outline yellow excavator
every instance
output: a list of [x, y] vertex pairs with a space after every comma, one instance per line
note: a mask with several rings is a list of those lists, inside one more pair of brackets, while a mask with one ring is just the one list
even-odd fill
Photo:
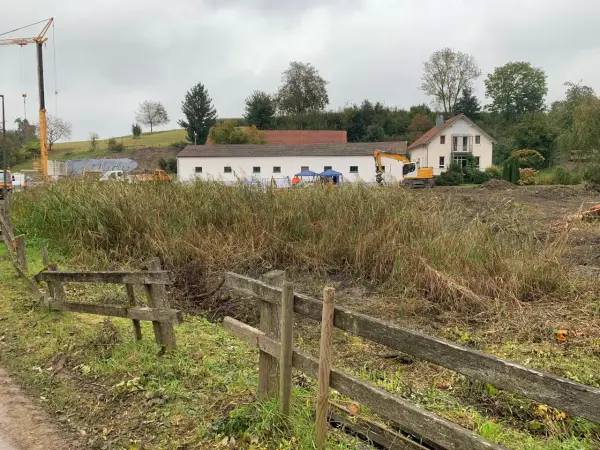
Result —
[[419, 168], [417, 162], [412, 162], [404, 155], [392, 153], [387, 153], [380, 150], [376, 149], [373, 154], [376, 166], [376, 180], [379, 184], [383, 184], [384, 180], [383, 176], [384, 172], [382, 161], [385, 157], [403, 163], [402, 170], [402, 179], [399, 184], [412, 188], [417, 187], [433, 187], [435, 183], [433, 173], [433, 168], [429, 167], [425, 168]]

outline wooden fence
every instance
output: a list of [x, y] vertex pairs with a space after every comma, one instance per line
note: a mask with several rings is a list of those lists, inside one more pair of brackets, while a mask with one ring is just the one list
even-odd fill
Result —
[[[469, 348], [342, 308], [334, 307], [331, 322], [334, 327], [482, 381], [565, 411], [572, 415], [600, 423], [600, 389], [571, 381], [564, 378], [539, 371]], [[428, 442], [444, 449], [499, 449], [504, 447], [491, 442], [472, 432], [424, 410], [408, 401], [389, 393], [339, 369], [331, 367], [329, 371], [329, 387], [365, 405], [378, 415], [396, 423], [400, 429], [424, 442]], [[264, 282], [233, 273], [226, 273], [225, 286], [236, 291], [257, 296], [263, 304], [268, 303], [269, 307], [261, 305], [261, 330], [256, 329], [229, 317], [225, 319], [225, 328], [250, 344], [259, 347], [261, 356], [266, 354], [275, 359], [292, 352], [292, 366], [313, 377], [321, 378], [327, 375], [319, 368], [319, 360], [298, 349], [283, 349], [278, 339], [278, 328], [266, 327], [263, 312], [269, 310], [270, 317], [276, 317], [283, 302], [282, 295], [291, 296], [294, 312], [322, 322], [321, 352], [323, 352], [323, 335], [326, 317], [324, 307], [328, 303], [300, 294], [289, 294], [290, 286], [285, 290], [275, 285], [281, 282]], [[260, 366], [259, 371], [259, 388], [262, 395], [271, 395], [276, 392], [270, 385], [276, 377], [272, 366]], [[287, 337], [281, 340], [291, 347]], [[322, 398], [324, 393], [319, 390], [318, 397]], [[416, 448], [406, 445], [402, 448]]]
[[[156, 343], [161, 346], [161, 353], [176, 348], [176, 340], [173, 325], [183, 322], [181, 310], [168, 308], [166, 285], [171, 284], [170, 273], [161, 269], [160, 259], [156, 258], [149, 260], [146, 271], [133, 271], [77, 272], [65, 271], [59, 272], [56, 264], [50, 263], [47, 250], [42, 248], [42, 259], [45, 269], [32, 278], [29, 275], [26, 251], [25, 236], [14, 236], [8, 208], [10, 196], [8, 196], [0, 212], [0, 232], [7, 249], [9, 258], [19, 276], [27, 282], [29, 290], [51, 310], [68, 311], [131, 319], [135, 338], [141, 341], [142, 333], [140, 321], [152, 321]], [[129, 305], [117, 305], [67, 302], [63, 283], [100, 283], [123, 284]], [[149, 307], [138, 306], [135, 294], [135, 285], [144, 285]], [[38, 282], [47, 282], [48, 295], [38, 288]]]

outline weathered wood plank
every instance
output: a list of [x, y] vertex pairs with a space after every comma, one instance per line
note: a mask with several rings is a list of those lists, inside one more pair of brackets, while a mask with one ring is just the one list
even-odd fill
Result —
[[25, 235], [20, 235], [15, 238], [15, 240], [17, 259], [18, 262], [24, 272], [27, 273], [27, 269], [28, 265], [27, 266], [26, 246]]
[[281, 352], [279, 360], [280, 375], [279, 390], [280, 413], [284, 416], [289, 416], [291, 407], [292, 389], [292, 367], [293, 343], [293, 329], [294, 325], [293, 302], [293, 283], [285, 282], [282, 287], [283, 291], [282, 296], [281, 327]]
[[179, 324], [183, 321], [181, 311], [173, 309], [164, 309], [140, 307], [129, 307], [117, 305], [105, 305], [82, 303], [66, 302], [51, 300], [49, 303], [49, 309], [107, 316], [114, 317], [118, 317], [138, 320], [154, 321], [171, 324]]
[[371, 442], [390, 450], [428, 450], [427, 448], [403, 435], [400, 434], [380, 424], [361, 416], [350, 414], [347, 409], [330, 401], [330, 422], [334, 424], [338, 424], [352, 433], [357, 434]]
[[[259, 395], [264, 398], [275, 398], [279, 393], [279, 364], [276, 358], [265, 352], [260, 352], [259, 357]], [[267, 301], [260, 301], [260, 329], [269, 336], [275, 339], [279, 339], [280, 331], [281, 297], [278, 305]], [[281, 271], [271, 271], [262, 275], [261, 279], [269, 285], [276, 287], [280, 287], [285, 279], [285, 272]]]
[[316, 409], [316, 419], [315, 424], [316, 436], [315, 441], [317, 448], [323, 448], [327, 438], [328, 417], [330, 377], [332, 337], [333, 331], [333, 319], [335, 290], [331, 287], [325, 287], [323, 294], [323, 303], [321, 325], [318, 377]]
[[[600, 423], [600, 389], [574, 382], [570, 380], [523, 366], [479, 351], [461, 346], [455, 343], [431, 336], [342, 308], [336, 307], [334, 315], [334, 326], [354, 334], [455, 371], [462, 374], [491, 384], [497, 387], [523, 395], [529, 398], [565, 411], [572, 415]], [[249, 293], [276, 304], [280, 302], [281, 290], [256, 280], [233, 273], [227, 273], [225, 285], [233, 289]], [[320, 321], [322, 302], [303, 294], [294, 294], [294, 311]]]
[[142, 271], [138, 272], [124, 271], [77, 272], [69, 272], [65, 271], [57, 272], [42, 271], [35, 276], [35, 281], [41, 281], [76, 282], [106, 283], [115, 284], [159, 284], [157, 285], [171, 284], [171, 279], [168, 271], [157, 270], [155, 271]]
[[[134, 289], [134, 285], [130, 284], [125, 284], [125, 288], [128, 299], [129, 304], [132, 308], [136, 306], [136, 302]], [[135, 338], [138, 342], [142, 340], [142, 333], [140, 321], [136, 319], [132, 319], [132, 324]]]
[[[336, 368], [331, 367], [330, 387], [366, 406], [379, 415], [394, 421], [405, 431], [416, 437], [421, 437], [449, 450], [475, 450], [504, 449], [504, 447], [491, 442], [472, 432], [454, 423], [439, 417], [401, 398], [369, 384]], [[274, 356], [278, 355], [280, 351], [280, 343], [268, 337], [262, 332], [227, 316], [224, 321], [224, 328], [251, 345], [257, 345], [262, 350]], [[305, 352], [295, 348], [293, 356], [293, 366], [314, 378], [318, 377], [319, 364], [318, 360]]]
[[[155, 334], [156, 342], [164, 348], [161, 351], [171, 350], [176, 348], [176, 338], [172, 324], [166, 323], [162, 323], [158, 321], [152, 321]], [[160, 308], [164, 308], [168, 307], [166, 289], [164, 283], [155, 284], [145, 283], [145, 288], [148, 295], [148, 303], [151, 307]], [[153, 258], [147, 263], [148, 270], [158, 273], [162, 272], [160, 260], [159, 258]]]

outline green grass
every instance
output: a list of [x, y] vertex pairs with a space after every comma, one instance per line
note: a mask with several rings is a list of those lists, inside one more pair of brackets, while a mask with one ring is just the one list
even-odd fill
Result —
[[[175, 130], [161, 131], [150, 133], [143, 133], [139, 138], [135, 139], [131, 136], [115, 137], [116, 141], [124, 143], [125, 151], [120, 153], [112, 153], [108, 152], [107, 143], [108, 139], [98, 140], [98, 149], [95, 151], [90, 151], [90, 141], [78, 141], [54, 144], [48, 159], [57, 160], [80, 159], [87, 159], [97, 157], [111, 156], [116, 157], [124, 157], [133, 150], [151, 147], [166, 147], [176, 142], [186, 141], [186, 131], [182, 129]], [[14, 166], [12, 171], [17, 172], [24, 169], [29, 169], [33, 166], [31, 160]]]
[[[166, 449], [185, 448], [218, 448], [223, 439], [235, 440], [241, 448], [312, 449], [314, 391], [298, 388], [294, 390], [291, 421], [285, 421], [277, 412], [277, 401], [257, 402], [255, 398], [257, 383], [257, 352], [234, 338], [220, 326], [200, 318], [186, 317], [186, 322], [176, 328], [178, 350], [171, 354], [158, 359], [151, 323], [143, 323], [144, 341], [135, 342], [129, 321], [120, 319], [105, 321], [98, 317], [81, 314], [50, 312], [32, 302], [21, 281], [16, 279], [3, 247], [0, 251], [0, 330], [0, 361], [58, 421], [74, 432], [85, 435], [88, 448]], [[353, 440], [333, 430], [327, 449], [354, 448]], [[30, 245], [29, 259], [32, 273], [42, 268], [37, 249]], [[67, 286], [67, 295], [72, 297], [74, 288]]]

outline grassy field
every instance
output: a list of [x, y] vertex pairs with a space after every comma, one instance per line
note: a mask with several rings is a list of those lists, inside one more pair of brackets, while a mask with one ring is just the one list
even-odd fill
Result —
[[[563, 218], [593, 196], [579, 188], [537, 187], [496, 191], [444, 188], [415, 192], [396, 189], [375, 189], [357, 185], [336, 189], [307, 189], [282, 192], [205, 183], [188, 186], [173, 184], [108, 185], [68, 181], [18, 194], [14, 202], [14, 221], [18, 232], [27, 234], [29, 242], [46, 242], [72, 266], [102, 268], [135, 267], [148, 256], [160, 256], [177, 278], [171, 297], [178, 305], [217, 321], [222, 313], [243, 317], [251, 301], [224, 292], [206, 299], [224, 269], [256, 276], [274, 268], [286, 269], [300, 291], [317, 295], [325, 284], [336, 286], [336, 301], [341, 305], [594, 386], [600, 386], [600, 294], [593, 269], [600, 229], [596, 223], [571, 226]], [[457, 374], [425, 362], [382, 358], [389, 350], [339, 332], [334, 335], [334, 363], [490, 439], [516, 449], [595, 449], [600, 445], [600, 427], [489, 386], [475, 383]], [[218, 442], [228, 433], [244, 440], [245, 430], [263, 430], [268, 424], [257, 423], [257, 417], [270, 416], [273, 406], [257, 404], [251, 396], [256, 382], [256, 360], [249, 362], [246, 348], [225, 335], [219, 326], [196, 317], [177, 331], [184, 352], [176, 363], [176, 385], [194, 398], [199, 359], [210, 357], [220, 381], [240, 371], [245, 378], [223, 381], [234, 393], [226, 409], [215, 399], [214, 411], [202, 410], [195, 423], [225, 423], [212, 442]], [[109, 356], [90, 354], [79, 344], [68, 344], [59, 351], [84, 360], [100, 384], [112, 386], [150, 371], [154, 390], [172, 387], [173, 378], [154, 378], [160, 367], [128, 366], [132, 360], [152, 364], [152, 344], [142, 353], [126, 331]], [[300, 346], [314, 352], [318, 344], [318, 326], [299, 319], [295, 339]], [[306, 390], [298, 389], [299, 416], [304, 417], [310, 409]], [[286, 448], [310, 448], [310, 443], [298, 441], [308, 428], [304, 426], [290, 434], [297, 440]], [[568, 342], [556, 341], [553, 329], [569, 329]], [[189, 442], [213, 435], [190, 430]], [[134, 405], [126, 404], [130, 415], [142, 420]], [[86, 385], [70, 387], [77, 394], [89, 389], [89, 378]], [[7, 289], [13, 302], [19, 298], [12, 283]], [[187, 417], [180, 421], [184, 436], [190, 426]], [[96, 359], [103, 361], [108, 372], [98, 372]], [[336, 437], [332, 444], [342, 448], [348, 444]], [[61, 322], [49, 335], [63, 334]], [[125, 330], [128, 323], [115, 320], [117, 328]], [[115, 370], [114, 384], [104, 381]], [[36, 324], [42, 312], [32, 309]], [[175, 424], [164, 433], [175, 433], [179, 425]], [[88, 330], [75, 331], [78, 336], [93, 332]], [[36, 340], [25, 333], [24, 340]]]
[[[186, 131], [182, 129], [159, 131], [152, 133], [143, 133], [139, 138], [135, 139], [131, 136], [116, 137], [117, 142], [123, 143], [126, 151], [119, 153], [112, 153], [108, 152], [107, 144], [108, 139], [98, 140], [98, 148], [94, 151], [90, 151], [90, 141], [78, 141], [54, 144], [52, 151], [50, 152], [49, 159], [56, 160], [83, 159], [111, 156], [112, 157], [125, 157], [135, 150], [152, 147], [167, 147], [186, 140]], [[29, 161], [12, 167], [13, 172], [17, 172], [24, 169], [30, 169], [33, 163]]]
[[[0, 363], [18, 378], [24, 387], [66, 429], [78, 437], [83, 449], [162, 449], [217, 448], [280, 449], [313, 448], [313, 420], [311, 412], [316, 395], [312, 387], [294, 389], [291, 421], [286, 421], [278, 414], [276, 402], [256, 401], [258, 354], [218, 326], [201, 318], [187, 317], [183, 325], [176, 327], [178, 351], [158, 359], [151, 323], [143, 323], [144, 341], [135, 342], [129, 321], [119, 319], [103, 321], [96, 316], [55, 312], [51, 313], [30, 300], [22, 282], [16, 278], [3, 246], [0, 250], [0, 312], [1, 321]], [[66, 288], [69, 298], [85, 297], [86, 301], [109, 297], [118, 302], [120, 291], [91, 285], [79, 285]], [[326, 449], [355, 449], [354, 439], [334, 429]], [[38, 247], [30, 245], [28, 255], [32, 271], [42, 270]], [[224, 440], [237, 443], [233, 446], [223, 445]]]

